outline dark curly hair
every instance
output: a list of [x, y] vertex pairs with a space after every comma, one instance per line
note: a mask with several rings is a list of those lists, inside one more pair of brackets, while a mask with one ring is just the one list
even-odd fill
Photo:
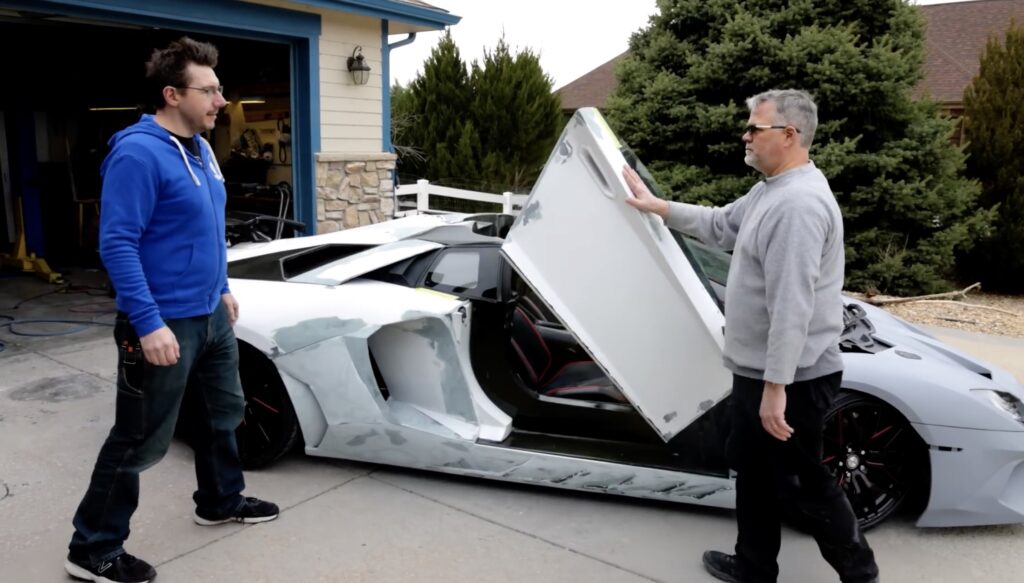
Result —
[[164, 87], [185, 87], [190, 83], [186, 71], [189, 64], [202, 66], [217, 67], [218, 49], [212, 44], [194, 40], [186, 36], [173, 42], [164, 49], [155, 49], [146, 65], [146, 75], [147, 87], [146, 96], [149, 101], [148, 106], [154, 110], [162, 109], [166, 105], [163, 93]]

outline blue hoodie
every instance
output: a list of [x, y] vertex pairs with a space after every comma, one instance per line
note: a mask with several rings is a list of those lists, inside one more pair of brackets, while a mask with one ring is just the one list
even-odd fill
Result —
[[103, 181], [100, 222], [100, 254], [116, 292], [117, 307], [127, 314], [138, 335], [144, 336], [164, 326], [164, 320], [209, 315], [216, 309], [222, 293], [228, 293], [224, 215], [226, 196], [223, 179], [210, 145], [198, 133], [195, 138], [200, 147], [200, 157], [187, 153], [181, 144], [150, 115], [143, 115], [139, 122], [115, 134], [110, 141], [111, 150], [101, 166]]

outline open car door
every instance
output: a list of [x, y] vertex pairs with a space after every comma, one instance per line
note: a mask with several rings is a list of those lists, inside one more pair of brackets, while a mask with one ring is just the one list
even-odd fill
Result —
[[732, 377], [722, 364], [723, 314], [684, 252], [659, 217], [632, 209], [624, 200], [631, 194], [621, 174], [627, 162], [624, 147], [595, 108], [579, 109], [565, 129], [532, 192], [501, 248], [521, 276], [541, 295], [623, 393], [667, 442], [728, 393]]

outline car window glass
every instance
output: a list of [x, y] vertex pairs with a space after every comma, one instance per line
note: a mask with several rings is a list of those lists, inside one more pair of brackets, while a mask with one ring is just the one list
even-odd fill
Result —
[[728, 253], [713, 248], [703, 244], [696, 240], [690, 238], [687, 242], [697, 261], [700, 265], [704, 273], [710, 280], [723, 286], [726, 286], [731, 257]]
[[480, 256], [477, 250], [460, 251], [456, 250], [447, 253], [436, 263], [426, 277], [425, 286], [430, 287], [444, 286], [457, 293], [475, 287], [478, 283], [480, 264]]
[[[724, 295], [731, 256], [727, 253], [705, 245], [696, 240], [674, 230], [670, 230], [677, 242], [711, 296], [724, 311]], [[660, 198], [667, 198], [665, 194], [655, 180], [653, 176], [635, 153], [629, 147], [624, 145], [620, 150], [629, 166], [634, 169], [650, 191]]]

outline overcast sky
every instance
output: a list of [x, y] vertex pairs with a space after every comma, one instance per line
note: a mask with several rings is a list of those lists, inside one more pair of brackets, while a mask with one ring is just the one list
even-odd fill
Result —
[[[656, 0], [632, 0], [624, 10], [626, 3], [612, 4], [596, 2], [592, 0], [427, 0], [432, 4], [462, 17], [461, 21], [451, 29], [464, 61], [482, 60], [484, 48], [493, 49], [503, 32], [512, 51], [528, 48], [539, 54], [542, 67], [553, 79], [555, 89], [563, 86], [627, 50], [630, 35], [647, 24], [648, 17], [656, 11]], [[391, 54], [391, 81], [407, 85], [422, 69], [422, 65], [439, 39], [441, 32], [418, 33], [415, 43], [395, 49]], [[917, 0], [918, 4], [946, 3], [951, 0]], [[405, 37], [392, 36], [391, 43]], [[619, 6], [621, 10], [609, 10], [609, 6]]]

